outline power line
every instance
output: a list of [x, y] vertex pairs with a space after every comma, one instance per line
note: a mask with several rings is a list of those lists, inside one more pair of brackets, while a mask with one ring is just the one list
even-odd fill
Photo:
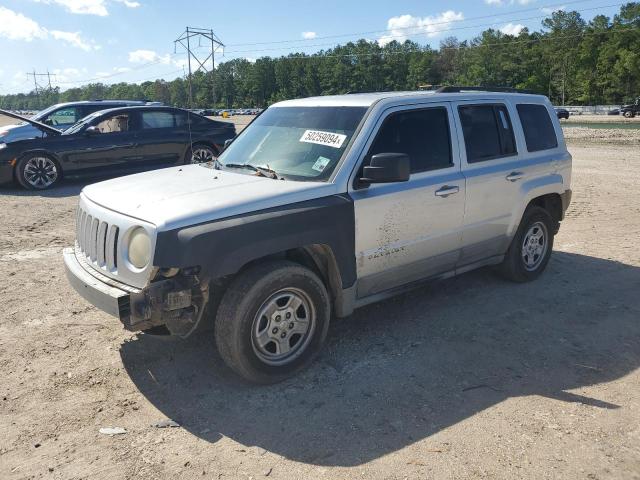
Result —
[[[455, 31], [472, 29], [489, 26], [495, 26], [507, 20], [496, 21], [496, 22], [467, 26], [437, 30], [432, 30], [428, 32], [420, 31], [413, 33], [406, 33], [395, 35], [387, 35], [386, 38], [404, 38], [408, 36], [419, 36], [430, 35]], [[292, 50], [302, 48], [310, 48], [332, 46], [336, 46], [335, 42], [330, 43], [324, 43], [300, 46], [284, 47], [277, 47], [253, 50], [233, 50], [225, 52], [225, 54], [254, 53], [269, 51]], [[625, 3], [618, 3], [614, 4], [604, 5], [581, 10], [577, 13], [594, 10], [598, 10], [604, 8], [614, 7], [623, 5]], [[513, 19], [507, 19], [511, 22], [523, 21], [542, 18], [546, 18], [550, 15], [540, 15], [536, 16]], [[414, 29], [418, 29], [422, 27], [408, 27]]]
[[[488, 18], [492, 18], [545, 9], [560, 7], [557, 9], [561, 10], [568, 5], [585, 3], [597, 0], [573, 0], [573, 1], [554, 4], [544, 5], [532, 8], [516, 10], [500, 15], [495, 14], [471, 17], [462, 19], [437, 22], [431, 23], [430, 26], [448, 24]], [[246, 43], [228, 44], [227, 47], [248, 46], [289, 43], [298, 43], [307, 41], [356, 36], [363, 35], [378, 34], [387, 32], [392, 29], [388, 29], [349, 33], [332, 35], [316, 37], [312, 39], [297, 39], [262, 42]], [[411, 26], [409, 27], [401, 27], [393, 28], [393, 30], [400, 30], [420, 28], [421, 27]], [[497, 23], [505, 21], [519, 21], [506, 18]], [[598, 8], [607, 8], [607, 6], [599, 6]]]

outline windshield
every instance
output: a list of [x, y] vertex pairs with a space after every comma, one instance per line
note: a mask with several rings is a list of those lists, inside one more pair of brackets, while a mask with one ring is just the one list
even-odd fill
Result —
[[57, 108], [59, 108], [59, 105], [54, 105], [52, 106], [47, 108], [35, 114], [32, 118], [33, 120], [40, 121], [45, 118], [48, 114], [52, 112]]
[[219, 158], [221, 165], [235, 168], [246, 164], [255, 167], [264, 167], [274, 171], [282, 178], [296, 180], [323, 181], [329, 178], [343, 154], [349, 142], [366, 111], [367, 107], [275, 107], [268, 109], [238, 136]]
[[72, 134], [80, 132], [84, 127], [94, 119], [104, 113], [104, 111], [99, 111], [92, 113], [81, 119], [63, 132], [64, 135]]

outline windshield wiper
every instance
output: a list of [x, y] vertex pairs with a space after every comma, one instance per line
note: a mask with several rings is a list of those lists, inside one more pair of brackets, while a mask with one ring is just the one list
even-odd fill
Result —
[[231, 163], [227, 164], [221, 164], [225, 167], [242, 169], [242, 168], [251, 170], [265, 177], [273, 179], [283, 180], [285, 179], [275, 171], [268, 167], [256, 166], [249, 164], [236, 164]]

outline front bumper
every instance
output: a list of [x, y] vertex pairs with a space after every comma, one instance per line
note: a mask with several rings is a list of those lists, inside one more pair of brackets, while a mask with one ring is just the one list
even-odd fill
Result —
[[141, 291], [125, 285], [120, 288], [114, 285], [106, 283], [90, 273], [85, 269], [76, 255], [73, 248], [64, 248], [63, 255], [66, 273], [68, 280], [74, 289], [86, 300], [101, 310], [116, 317], [126, 325], [130, 323], [131, 311], [131, 301], [130, 297], [132, 293], [138, 293]]
[[565, 214], [571, 202], [572, 196], [572, 191], [571, 189], [567, 189], [563, 194], [560, 194], [561, 199], [562, 203], [562, 219], [564, 219]]
[[101, 310], [119, 319], [128, 331], [140, 331], [163, 325], [173, 334], [186, 337], [199, 325], [208, 297], [208, 289], [202, 287], [195, 275], [179, 275], [174, 278], [161, 280], [153, 282], [143, 289], [138, 289], [118, 282], [97, 272], [86, 264], [82, 254], [78, 255], [73, 248], [64, 248], [63, 255], [67, 278], [75, 290], [86, 300]]
[[8, 185], [13, 183], [14, 175], [14, 168], [11, 164], [7, 163], [2, 163], [0, 166], [0, 185]]

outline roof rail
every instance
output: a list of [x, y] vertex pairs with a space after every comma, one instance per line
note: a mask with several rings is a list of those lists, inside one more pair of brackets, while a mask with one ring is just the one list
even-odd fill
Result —
[[435, 93], [458, 93], [468, 91], [494, 92], [509, 93], [536, 94], [536, 92], [530, 90], [511, 88], [513, 87], [495, 87], [487, 86], [483, 87], [477, 86], [444, 86], [435, 90]]

